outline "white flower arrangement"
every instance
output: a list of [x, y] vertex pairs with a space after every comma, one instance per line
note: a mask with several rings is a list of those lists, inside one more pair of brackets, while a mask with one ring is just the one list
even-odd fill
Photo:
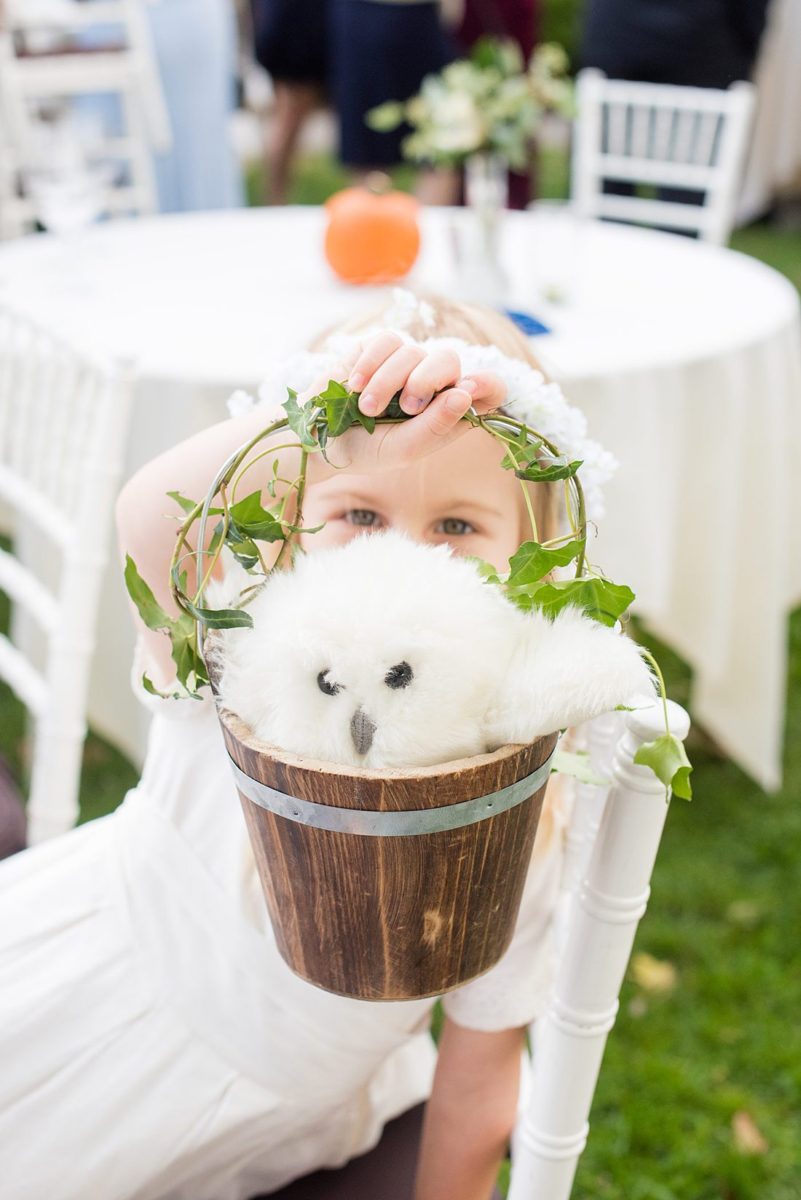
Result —
[[554, 43], [537, 47], [527, 65], [515, 42], [486, 38], [479, 40], [470, 58], [454, 61], [437, 74], [426, 76], [418, 94], [406, 102], [390, 101], [368, 112], [367, 124], [376, 131], [389, 131], [408, 121], [413, 131], [403, 140], [403, 152], [408, 159], [445, 164], [460, 163], [473, 154], [483, 152], [501, 154], [513, 167], [522, 168], [526, 165], [527, 145], [545, 111], [572, 113], [573, 89], [567, 75], [568, 59], [563, 49]]

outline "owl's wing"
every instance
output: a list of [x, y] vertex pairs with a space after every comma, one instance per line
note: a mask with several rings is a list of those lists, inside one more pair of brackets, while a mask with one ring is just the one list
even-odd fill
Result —
[[637, 696], [654, 697], [653, 678], [635, 642], [615, 630], [595, 622], [576, 609], [566, 609], [552, 621], [535, 611], [521, 622], [518, 649], [488, 710], [488, 741], [493, 744], [528, 742], [541, 735], [578, 724], [611, 710]]

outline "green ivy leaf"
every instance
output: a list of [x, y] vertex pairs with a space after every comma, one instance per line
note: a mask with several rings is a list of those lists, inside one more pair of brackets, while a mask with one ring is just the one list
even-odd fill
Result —
[[674, 734], [666, 733], [652, 742], [643, 744], [637, 751], [633, 760], [636, 764], [650, 767], [669, 791], [688, 801], [692, 799], [692, 790], [690, 774], [693, 768], [682, 742]]
[[376, 425], [376, 418], [363, 413], [359, 408], [357, 403], [356, 414], [356, 418], [361, 425], [370, 435], [374, 432]]
[[583, 541], [574, 539], [558, 547], [545, 547], [535, 541], [526, 541], [510, 559], [510, 572], [508, 583], [511, 588], [534, 583], [542, 579], [558, 566], [565, 566], [579, 555], [584, 545]]
[[525, 430], [520, 430], [514, 435], [513, 444], [506, 443], [508, 447], [507, 451], [501, 462], [502, 469], [517, 471], [528, 467], [537, 461], [537, 457], [542, 447], [542, 441], [538, 439], [532, 441]]
[[555, 459], [550, 459], [544, 462], [536, 461], [523, 468], [514, 471], [517, 477], [531, 482], [551, 482], [573, 478], [582, 464], [582, 460], [571, 461]]
[[191, 694], [197, 696], [196, 689], [208, 683], [208, 675], [205, 662], [200, 654], [197, 643], [197, 633], [194, 620], [187, 613], [182, 613], [171, 630], [172, 658], [176, 668], [176, 676], [180, 684]]
[[585, 784], [600, 787], [609, 787], [611, 780], [600, 775], [594, 771], [590, 763], [589, 755], [585, 752], [573, 752], [557, 749], [554, 755], [552, 771], [568, 775]]
[[285, 524], [284, 529], [288, 532], [300, 534], [313, 534], [323, 529], [326, 523], [324, 522], [314, 527], [303, 527], [290, 524]]
[[324, 407], [329, 437], [337, 437], [343, 435], [358, 419], [358, 394], [349, 391], [343, 384], [333, 380], [329, 380], [326, 390], [317, 397], [319, 403]]
[[485, 582], [496, 586], [502, 582], [500, 577], [493, 565], [477, 556], [468, 556], [468, 560], [474, 565], [479, 574]]
[[271, 542], [284, 540], [283, 526], [273, 514], [263, 508], [261, 501], [261, 492], [257, 490], [230, 507], [229, 544], [238, 539], [242, 541], [255, 540]]
[[[184, 496], [178, 491], [169, 491], [165, 494], [171, 499], [188, 515], [199, 507], [199, 502], [194, 501]], [[220, 515], [224, 510], [215, 506], [209, 509], [208, 515]]]
[[174, 623], [172, 618], [167, 614], [159, 604], [149, 586], [140, 575], [136, 566], [130, 555], [126, 555], [124, 577], [127, 590], [136, 607], [143, 622], [147, 628], [155, 631], [170, 630]]
[[520, 607], [526, 609], [536, 607], [552, 618], [565, 608], [572, 606], [582, 609], [588, 616], [604, 625], [613, 626], [634, 600], [636, 595], [625, 585], [617, 585], [607, 580], [591, 577], [535, 584], [528, 589], [510, 590], [510, 598]]
[[253, 626], [252, 616], [244, 610], [235, 608], [215, 610], [203, 608], [196, 605], [184, 596], [183, 603], [188, 613], [198, 621], [210, 628], [249, 628]]
[[288, 396], [283, 406], [287, 416], [287, 422], [290, 428], [297, 436], [302, 446], [308, 449], [317, 449], [317, 442], [314, 436], [314, 429], [312, 420], [313, 412], [313, 406], [310, 401], [301, 407], [297, 400], [297, 394], [293, 389], [288, 388]]
[[236, 534], [232, 535], [230, 529], [226, 538], [226, 544], [237, 562], [246, 570], [251, 570], [259, 561], [258, 549], [252, 540], [239, 538]]
[[400, 392], [397, 392], [392, 398], [389, 404], [383, 413], [383, 417], [389, 420], [397, 421], [410, 419], [410, 415], [403, 411], [400, 405]]
[[404, 105], [397, 101], [388, 101], [368, 111], [365, 116], [365, 121], [368, 127], [378, 132], [388, 132], [394, 130], [403, 122], [405, 113]]
[[188, 514], [194, 510], [197, 506], [197, 502], [191, 500], [185, 497], [178, 491], [167, 491], [167, 496], [180, 506], [183, 512]]

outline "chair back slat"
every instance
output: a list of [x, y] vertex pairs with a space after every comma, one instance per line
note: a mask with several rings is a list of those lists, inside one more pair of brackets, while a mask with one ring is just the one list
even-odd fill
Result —
[[12, 555], [0, 548], [0, 590], [8, 596], [13, 604], [26, 608], [41, 630], [48, 634], [55, 634], [58, 628], [59, 609], [56, 599], [48, 588], [30, 571], [26, 568]]
[[11, 643], [5, 635], [0, 634], [0, 676], [11, 688], [14, 693], [22, 702], [33, 717], [40, 720], [45, 717], [48, 705], [48, 691], [45, 679]]
[[[633, 763], [638, 747], [664, 732], [661, 703], [629, 714], [613, 757], [612, 782], [599, 828], [570, 913], [567, 934], [547, 1012], [537, 1026], [526, 1108], [514, 1134], [510, 1200], [569, 1200], [578, 1159], [586, 1143], [589, 1130], [588, 1119], [603, 1052], [618, 1010], [618, 998], [638, 925], [648, 902], [651, 875], [668, 809], [664, 787], [650, 769]], [[689, 731], [689, 717], [676, 704], [669, 704], [670, 729], [683, 740]]]
[[652, 108], [653, 116], [653, 136], [650, 148], [649, 158], [666, 162], [670, 161], [670, 149], [672, 144], [674, 121], [674, 112], [666, 108]]
[[[29, 804], [29, 840], [35, 841], [68, 829], [76, 820], [88, 677], [102, 573], [108, 554], [114, 498], [121, 471], [130, 406], [133, 374], [129, 365], [97, 362], [37, 325], [10, 311], [0, 311], [0, 462], [0, 503], [12, 521], [13, 553], [0, 553], [0, 586], [12, 602], [12, 642], [4, 641], [0, 655], [0, 675], [12, 686], [35, 718]], [[42, 637], [34, 640], [31, 620]]]
[[[578, 117], [573, 154], [573, 205], [581, 215], [664, 227], [669, 229], [694, 232], [707, 241], [725, 242], [730, 232], [754, 104], [754, 90], [749, 83], [737, 83], [726, 91], [610, 80], [594, 69], [581, 72], [578, 81]], [[697, 193], [700, 203], [691, 203], [679, 195], [674, 199], [670, 191]]]

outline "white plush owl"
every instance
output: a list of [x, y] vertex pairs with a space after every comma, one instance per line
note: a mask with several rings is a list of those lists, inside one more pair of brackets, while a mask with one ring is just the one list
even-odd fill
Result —
[[[395, 533], [365, 535], [343, 546], [299, 557], [292, 571], [274, 573], [249, 608], [254, 628], [225, 632], [219, 699], [265, 742], [289, 752], [327, 761], [376, 768], [432, 765], [518, 743], [582, 722], [642, 694], [654, 696], [651, 675], [635, 643], [571, 608], [552, 620], [536, 611], [524, 614], [447, 546], [424, 546]], [[219, 604], [223, 598], [220, 590], [209, 599]]]

